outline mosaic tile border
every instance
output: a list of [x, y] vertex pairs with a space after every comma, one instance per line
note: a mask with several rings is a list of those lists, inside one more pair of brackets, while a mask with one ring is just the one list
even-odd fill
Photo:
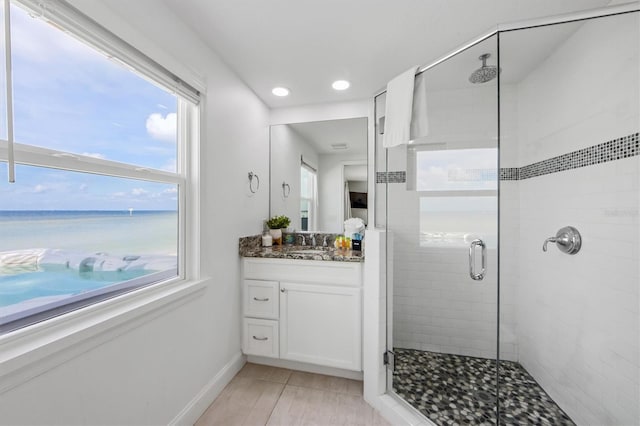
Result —
[[500, 180], [522, 180], [563, 171], [584, 167], [622, 159], [640, 155], [640, 133], [635, 133], [629, 135], [548, 159], [527, 165], [520, 168], [501, 168], [500, 173]]
[[396, 171], [394, 172], [376, 172], [376, 183], [406, 183], [406, 171]]
[[[518, 168], [501, 168], [499, 176], [500, 181], [517, 181], [578, 168], [609, 162], [640, 155], [640, 133], [635, 133], [615, 139], [534, 163]], [[451, 180], [464, 181], [472, 181], [491, 180], [496, 177], [490, 169], [468, 169], [462, 175], [456, 174], [450, 175]], [[406, 183], [406, 171], [395, 171], [393, 172], [376, 172], [376, 183]]]
[[501, 168], [500, 171], [500, 179], [501, 181], [506, 180], [518, 180], [519, 178], [519, 168]]

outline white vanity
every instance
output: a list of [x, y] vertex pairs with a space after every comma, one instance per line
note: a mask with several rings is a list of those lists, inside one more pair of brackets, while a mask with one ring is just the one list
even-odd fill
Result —
[[248, 355], [270, 358], [354, 371], [362, 371], [362, 261], [327, 261], [269, 258], [243, 257], [242, 296], [243, 322], [243, 352]]

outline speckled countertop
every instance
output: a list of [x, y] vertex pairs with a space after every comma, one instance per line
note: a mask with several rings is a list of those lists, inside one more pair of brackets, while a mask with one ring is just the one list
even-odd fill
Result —
[[[246, 257], [275, 258], [326, 261], [359, 262], [364, 261], [364, 251], [358, 251], [333, 248], [333, 241], [336, 237], [330, 238], [330, 247], [315, 247], [308, 245], [303, 246], [299, 245], [288, 245], [265, 247], [261, 247], [261, 236], [241, 237], [239, 243], [239, 256]], [[318, 234], [318, 236], [323, 236], [327, 234]], [[319, 238], [318, 241], [323, 241]]]

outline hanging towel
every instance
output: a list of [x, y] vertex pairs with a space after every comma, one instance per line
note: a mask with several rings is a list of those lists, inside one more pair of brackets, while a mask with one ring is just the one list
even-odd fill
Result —
[[385, 124], [383, 140], [383, 147], [389, 148], [408, 143], [410, 139], [410, 134], [415, 76], [417, 66], [414, 66], [390, 81], [387, 86], [385, 109]]
[[427, 98], [426, 73], [423, 73], [415, 77], [413, 96], [413, 104], [410, 128], [410, 140], [412, 141], [421, 137], [427, 136], [428, 132]]
[[383, 147], [389, 148], [403, 144], [428, 134], [427, 105], [427, 89], [424, 74], [416, 77], [417, 67], [412, 67], [389, 82], [387, 88], [384, 123]]

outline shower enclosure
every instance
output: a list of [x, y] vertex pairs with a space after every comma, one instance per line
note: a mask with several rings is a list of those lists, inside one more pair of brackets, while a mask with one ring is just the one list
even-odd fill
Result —
[[640, 424], [640, 307], [640, 223], [639, 219], [640, 165], [640, 14], [636, 5], [517, 26], [501, 27], [428, 67], [417, 76], [416, 87], [426, 89], [428, 132], [405, 145], [384, 150], [382, 140], [385, 94], [376, 97], [376, 225], [387, 229], [387, 329], [389, 358], [388, 391], [436, 424]]

